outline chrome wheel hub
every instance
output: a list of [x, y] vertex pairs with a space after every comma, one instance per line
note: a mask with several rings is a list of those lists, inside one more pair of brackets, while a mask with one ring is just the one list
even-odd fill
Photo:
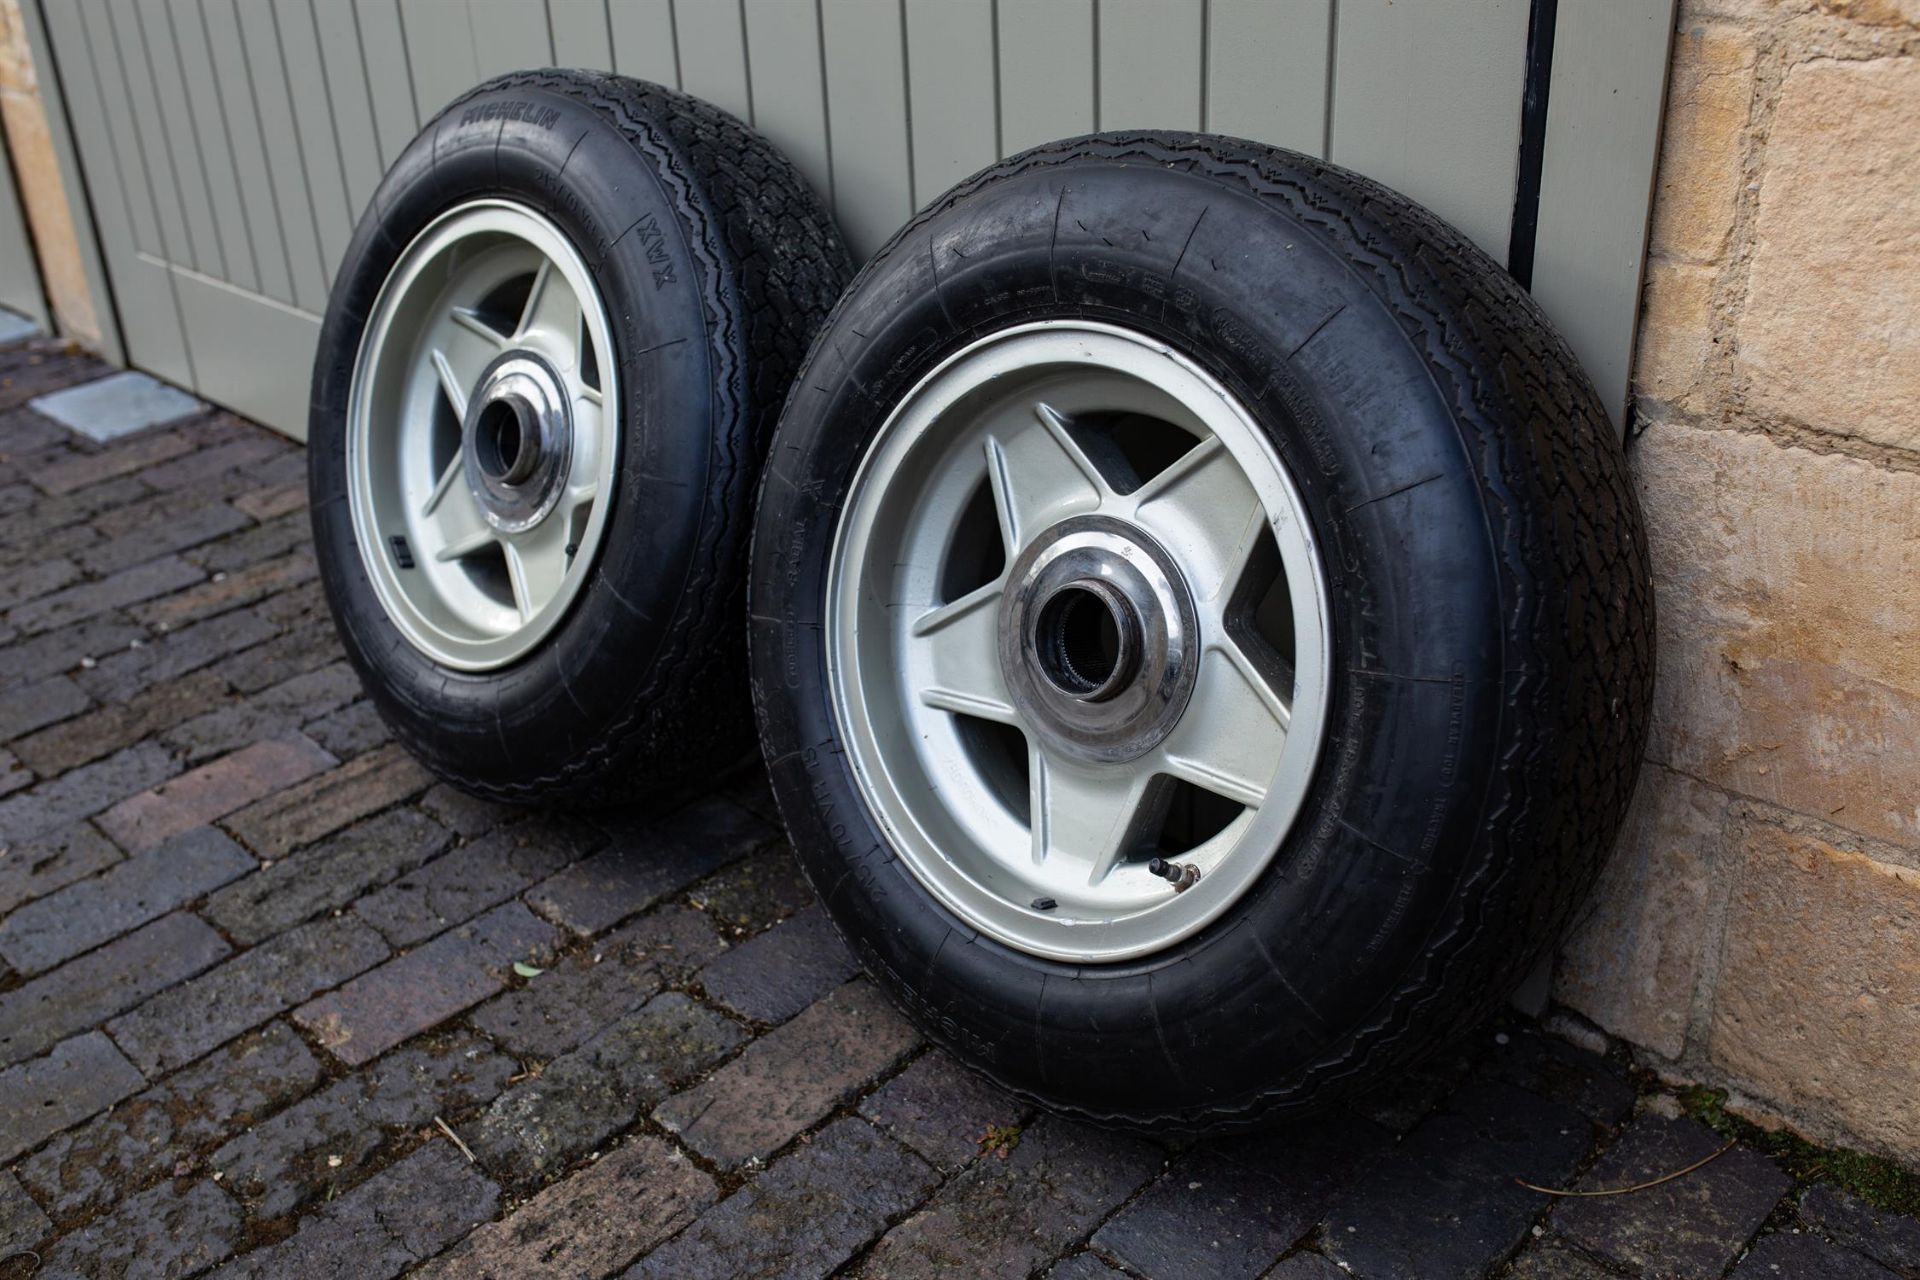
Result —
[[1168, 737], [1186, 708], [1199, 667], [1198, 624], [1193, 601], [1173, 559], [1143, 530], [1106, 517], [1088, 516], [1061, 522], [1033, 539], [1012, 568], [1002, 598], [997, 647], [1011, 702], [1025, 725], [1049, 747], [1069, 757], [1096, 763], [1133, 760]]
[[968, 926], [1006, 945], [1049, 958], [1095, 963], [1148, 955], [1204, 929], [1257, 881], [1277, 854], [1303, 805], [1324, 735], [1329, 674], [1329, 610], [1319, 554], [1299, 496], [1268, 435], [1222, 384], [1160, 340], [1103, 323], [1060, 321], [1018, 326], [976, 341], [931, 372], [896, 407], [871, 444], [843, 504], [829, 563], [824, 626], [833, 711], [863, 800], [914, 877]]
[[564, 492], [571, 458], [573, 428], [570, 400], [553, 365], [535, 351], [514, 348], [497, 357], [482, 376], [478, 390], [470, 399], [462, 433], [463, 476], [487, 523], [503, 533], [524, 533], [550, 514]]

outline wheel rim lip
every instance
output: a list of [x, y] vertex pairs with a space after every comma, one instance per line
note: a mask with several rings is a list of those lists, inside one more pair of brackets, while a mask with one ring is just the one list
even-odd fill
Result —
[[[583, 257], [559, 226], [530, 207], [510, 199], [486, 196], [448, 208], [417, 234], [393, 264], [375, 300], [357, 350], [349, 393], [346, 437], [348, 506], [362, 564], [384, 613], [413, 648], [441, 666], [476, 673], [500, 669], [524, 658], [560, 625], [593, 574], [597, 552], [604, 541], [618, 472], [621, 438], [615, 351], [608, 312]], [[522, 241], [559, 271], [579, 303], [596, 359], [600, 397], [594, 471], [597, 495], [559, 590], [530, 618], [500, 634], [481, 638], [458, 634], [439, 624], [408, 589], [391, 560], [388, 531], [395, 522], [404, 525], [411, 545], [418, 546], [414, 516], [418, 494], [400, 483], [406, 499], [399, 513], [379, 497], [383, 487], [375, 482], [375, 397], [389, 372], [382, 362], [395, 352], [395, 321], [428, 268], [458, 244], [481, 236]], [[411, 349], [423, 340], [430, 321], [408, 335], [402, 390], [393, 398], [403, 403], [419, 395], [415, 383], [433, 376], [423, 352]], [[391, 432], [429, 438], [431, 431], [387, 408]], [[433, 290], [442, 299], [454, 289], [451, 279]], [[468, 453], [466, 423], [462, 422], [461, 456]]]
[[[1111, 963], [1149, 956], [1203, 930], [1249, 890], [1276, 857], [1302, 808], [1324, 744], [1331, 677], [1331, 616], [1321, 552], [1293, 478], [1263, 430], [1223, 384], [1164, 340], [1117, 325], [1079, 320], [1048, 320], [1016, 325], [981, 338], [942, 361], [896, 404], [860, 460], [836, 525], [827, 574], [824, 636], [830, 703], [863, 803], [915, 878], [961, 921], [1004, 944], [1037, 957], [1074, 963]], [[863, 665], [876, 646], [860, 625], [860, 568], [874, 539], [878, 501], [866, 496], [897, 475], [921, 437], [968, 394], [997, 377], [1077, 359], [1103, 371], [1152, 369], [1160, 379], [1147, 384], [1174, 393], [1224, 444], [1260, 498], [1281, 554], [1294, 626], [1295, 685], [1290, 726], [1264, 802], [1236, 817], [1214, 840], [1231, 835], [1230, 850], [1194, 887], [1145, 908], [1101, 920], [1067, 920], [1008, 893], [997, 868], [978, 866], [976, 850], [942, 847], [942, 833], [904, 792], [919, 789], [911, 773], [924, 762], [886, 751], [873, 727], [876, 710], [902, 714]], [[960, 790], [932, 789], [964, 805]]]

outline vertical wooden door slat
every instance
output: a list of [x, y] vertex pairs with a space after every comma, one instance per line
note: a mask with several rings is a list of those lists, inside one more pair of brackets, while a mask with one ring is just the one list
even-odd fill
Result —
[[318, 37], [309, 0], [274, 0], [282, 59], [292, 100], [300, 105], [294, 116], [320, 250], [320, 271], [323, 281], [329, 281], [351, 235], [352, 223], [341, 152], [330, 112], [330, 96], [318, 49]]
[[1053, 139], [1090, 132], [1095, 128], [1094, 37], [1095, 24], [1093, 0], [998, 0], [998, 30], [1000, 142], [1003, 153], [1010, 154]]
[[231, 146], [237, 187], [257, 275], [256, 287], [265, 294], [288, 304], [295, 301], [286, 247], [253, 87], [253, 77], [244, 48], [232, 0], [199, 0], [212, 69]]
[[827, 125], [826, 98], [817, 0], [745, 0], [746, 34], [751, 86], [757, 117], [755, 125], [803, 171], [817, 194], [831, 202], [831, 149]]
[[1386, 0], [1342, 0], [1338, 7], [1330, 158], [1396, 188], [1450, 220], [1498, 261], [1506, 260], [1515, 186], [1529, 6], [1526, 0], [1422, 0], [1413, 4]]
[[474, 82], [512, 71], [550, 65], [554, 62], [551, 34], [543, 0], [468, 0], [468, 24], [471, 35], [475, 68]]
[[671, 0], [618, 0], [609, 6], [610, 30], [614, 70], [623, 75], [678, 88], [681, 82]]
[[898, 0], [824, 0], [823, 18], [829, 121], [833, 142], [833, 182], [836, 216], [857, 257], [869, 256], [909, 218], [914, 210], [905, 73], [901, 57], [902, 15]]
[[[82, 32], [75, 40], [97, 94], [102, 117], [100, 141], [108, 147], [127, 220], [133, 251], [164, 260], [165, 254], [152, 187], [146, 176], [143, 145], [136, 128], [125, 76], [121, 72], [106, 0], [82, 0], [70, 9], [56, 5], [56, 12], [81, 26]], [[65, 24], [55, 22], [54, 30], [61, 30]]]
[[400, 0], [418, 119], [424, 123], [478, 81], [468, 10], [457, 0]]
[[1103, 130], [1134, 128], [1197, 129], [1201, 125], [1203, 0], [1099, 0], [1098, 127]]
[[191, 108], [186, 95], [185, 78], [167, 8], [151, 2], [136, 7], [138, 26], [160, 113], [158, 121], [165, 138], [166, 156], [172, 167], [187, 228], [190, 265], [217, 278], [226, 278], [225, 258], [212, 209], [212, 198]]
[[547, 6], [554, 47], [554, 61], [558, 66], [606, 70], [612, 68], [612, 52], [608, 0], [548, 0]]
[[[118, 79], [105, 24], [105, 9], [97, 0], [47, 6], [47, 31], [71, 114], [75, 142], [100, 234], [103, 262], [112, 282], [127, 356], [164, 377], [191, 385], [192, 374], [167, 268], [141, 253], [141, 228], [136, 224], [135, 209], [152, 228], [151, 194], [127, 150], [137, 144], [125, 107], [124, 82]], [[149, 233], [157, 246], [157, 229]]]
[[298, 306], [315, 314], [325, 311], [326, 283], [321, 271], [322, 257], [288, 82], [283, 66], [277, 29], [272, 11], [259, 0], [235, 0], [234, 10], [242, 38], [246, 68], [249, 72], [281, 231], [284, 238], [294, 301]]
[[198, 0], [169, 0], [167, 14], [173, 33], [210, 196], [212, 212], [220, 242], [226, 278], [249, 290], [261, 288], [256, 252], [248, 224], [230, 135], [224, 85], [214, 68], [206, 30]]
[[112, 43], [111, 57], [125, 87], [137, 144], [138, 166], [152, 195], [159, 232], [157, 255], [166, 261], [191, 264], [192, 246], [165, 136], [165, 131], [140, 30], [136, 8], [130, 0], [115, 0], [105, 16]]
[[675, 0], [673, 11], [682, 89], [713, 103], [749, 124], [753, 123], [754, 105], [748, 79], [747, 49], [738, 0]]
[[1533, 293], [1558, 324], [1600, 391], [1617, 428], [1623, 427], [1646, 241], [1647, 213], [1651, 205], [1675, 0], [1612, 0], [1606, 5], [1565, 5], [1558, 13], [1535, 247]]
[[346, 201], [350, 224], [358, 219], [384, 172], [374, 125], [367, 73], [362, 56], [356, 17], [351, 3], [334, 0], [319, 0], [312, 8], [319, 38], [318, 51], [346, 184]]
[[379, 164], [383, 173], [419, 131], [421, 122], [414, 93], [412, 72], [408, 60], [408, 37], [400, 16], [399, 0], [353, 0], [360, 48], [372, 102], [372, 112], [379, 143]]
[[1325, 150], [1327, 94], [1332, 8], [1330, 0], [1211, 0], [1208, 17], [1207, 96], [1204, 126], [1208, 131], [1260, 140], [1319, 156]]
[[907, 0], [905, 11], [915, 193], [922, 204], [959, 181], [999, 157], [995, 71], [994, 15], [991, 0]]

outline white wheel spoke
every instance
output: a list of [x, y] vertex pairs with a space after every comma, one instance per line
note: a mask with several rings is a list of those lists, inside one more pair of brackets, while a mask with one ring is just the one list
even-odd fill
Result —
[[1018, 721], [1005, 685], [998, 658], [996, 628], [1002, 583], [996, 581], [919, 616], [909, 631], [916, 649], [920, 701], [931, 707], [1011, 724]]
[[989, 436], [986, 441], [989, 474], [1003, 534], [1010, 557], [1042, 529], [1070, 515], [1095, 510], [1107, 491], [1099, 472], [1070, 435], [1061, 416], [1046, 404], [1035, 404], [1030, 419]]
[[1163, 748], [1169, 773], [1197, 786], [1253, 808], [1262, 804], [1285, 743], [1290, 717], [1288, 702], [1274, 686], [1274, 675], [1262, 673], [1244, 652], [1229, 641], [1208, 650], [1203, 656], [1191, 703]]
[[1134, 494], [1136, 518], [1153, 533], [1187, 572], [1189, 585], [1199, 601], [1223, 604], [1236, 584], [1267, 518], [1262, 503], [1237, 461], [1217, 437], [1197, 445]]
[[450, 309], [451, 320], [497, 350], [504, 348], [508, 337], [488, 324], [471, 308], [455, 306]]
[[464, 454], [460, 451], [456, 451], [442, 472], [435, 485], [421, 509], [420, 514], [425, 517], [432, 516], [453, 486], [461, 479], [464, 467]]
[[456, 325], [439, 326], [431, 358], [443, 392], [459, 417], [464, 421], [468, 399], [477, 387], [488, 365], [502, 350], [499, 336], [483, 326]]
[[[1065, 861], [1089, 885], [1099, 885], [1122, 858], [1151, 835], [1157, 807], [1153, 802], [1154, 778], [1152, 772], [1132, 764], [1081, 765], [1036, 747], [1029, 747], [1030, 808], [1032, 816], [1032, 855], [1036, 865]], [[1068, 874], [1065, 867], [1048, 866], [1053, 874]]]
[[430, 536], [432, 545], [420, 549], [440, 562], [456, 560], [487, 548], [496, 541], [496, 532], [484, 519], [471, 493], [464, 484], [456, 483], [447, 487], [428, 518], [421, 520], [422, 531]]
[[582, 317], [580, 305], [567, 278], [551, 261], [543, 260], [537, 271], [514, 335], [516, 341], [536, 337], [561, 370], [570, 371], [577, 368]]
[[502, 541], [516, 605], [523, 620], [529, 620], [559, 593], [568, 568], [566, 521], [550, 519], [527, 534], [505, 537]]
[[435, 350], [431, 357], [442, 392], [459, 420], [465, 420], [471, 383], [463, 382], [452, 366], [444, 350]]

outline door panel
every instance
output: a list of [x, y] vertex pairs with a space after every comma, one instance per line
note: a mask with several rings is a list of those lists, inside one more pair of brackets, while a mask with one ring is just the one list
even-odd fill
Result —
[[[329, 279], [381, 174], [426, 120], [485, 75], [527, 64], [597, 66], [687, 89], [747, 119], [782, 147], [831, 205], [858, 255], [871, 254], [923, 204], [997, 156], [1092, 129], [1198, 128], [1267, 140], [1355, 167], [1434, 207], [1504, 262], [1514, 220], [1530, 19], [1526, 0], [752, 0], [40, 0], [131, 361], [296, 434], [304, 430], [304, 387]], [[1537, 289], [1619, 409], [1624, 394], [1673, 0], [1624, 0], [1613, 6], [1561, 6], [1535, 248]]]

